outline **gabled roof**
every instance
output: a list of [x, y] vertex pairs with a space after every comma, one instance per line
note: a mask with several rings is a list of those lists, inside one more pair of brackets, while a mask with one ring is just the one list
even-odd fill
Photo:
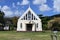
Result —
[[30, 7], [29, 7], [19, 19], [22, 19], [28, 12], [29, 10], [39, 21], [40, 19]]

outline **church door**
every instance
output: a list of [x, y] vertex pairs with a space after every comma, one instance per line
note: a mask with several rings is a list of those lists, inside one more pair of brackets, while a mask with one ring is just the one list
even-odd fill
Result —
[[26, 27], [27, 31], [32, 31], [32, 24], [26, 24]]

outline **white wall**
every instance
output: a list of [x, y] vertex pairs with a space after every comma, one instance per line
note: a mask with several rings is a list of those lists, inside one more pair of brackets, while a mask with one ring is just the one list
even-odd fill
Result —
[[[30, 21], [28, 20], [18, 20], [17, 27], [17, 31], [27, 31], [26, 28], [26, 24], [29, 24]], [[36, 28], [36, 31], [42, 31], [42, 22], [41, 24], [40, 20], [32, 20], [33, 22], [30, 22], [34, 25], [32, 27], [32, 31], [35, 31], [35, 24], [32, 23], [35, 22], [33, 23], [38, 23], [38, 28]], [[22, 28], [20, 27], [20, 23], [22, 23]]]

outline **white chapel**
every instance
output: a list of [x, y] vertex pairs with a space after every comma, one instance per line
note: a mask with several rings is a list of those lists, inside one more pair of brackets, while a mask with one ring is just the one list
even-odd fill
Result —
[[42, 31], [42, 24], [41, 20], [31, 8], [29, 7], [24, 13], [18, 20], [17, 25], [17, 31]]

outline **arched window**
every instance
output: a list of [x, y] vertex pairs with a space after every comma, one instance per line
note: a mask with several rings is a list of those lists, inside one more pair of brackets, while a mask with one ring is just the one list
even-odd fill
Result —
[[34, 19], [35, 21], [35, 17], [34, 15]]
[[24, 19], [25, 21], [25, 17], [24, 15]]
[[27, 13], [26, 15], [26, 21], [27, 19]]
[[31, 12], [29, 10], [28, 15], [28, 20], [31, 20]]
[[20, 25], [21, 29], [22, 27], [22, 22]]
[[36, 24], [37, 26], [38, 29], [38, 23]]
[[35, 28], [38, 28], [38, 23], [36, 23], [35, 26]]
[[32, 21], [33, 19], [33, 13], [32, 15]]
[[34, 15], [34, 20], [38, 20], [37, 19]]

